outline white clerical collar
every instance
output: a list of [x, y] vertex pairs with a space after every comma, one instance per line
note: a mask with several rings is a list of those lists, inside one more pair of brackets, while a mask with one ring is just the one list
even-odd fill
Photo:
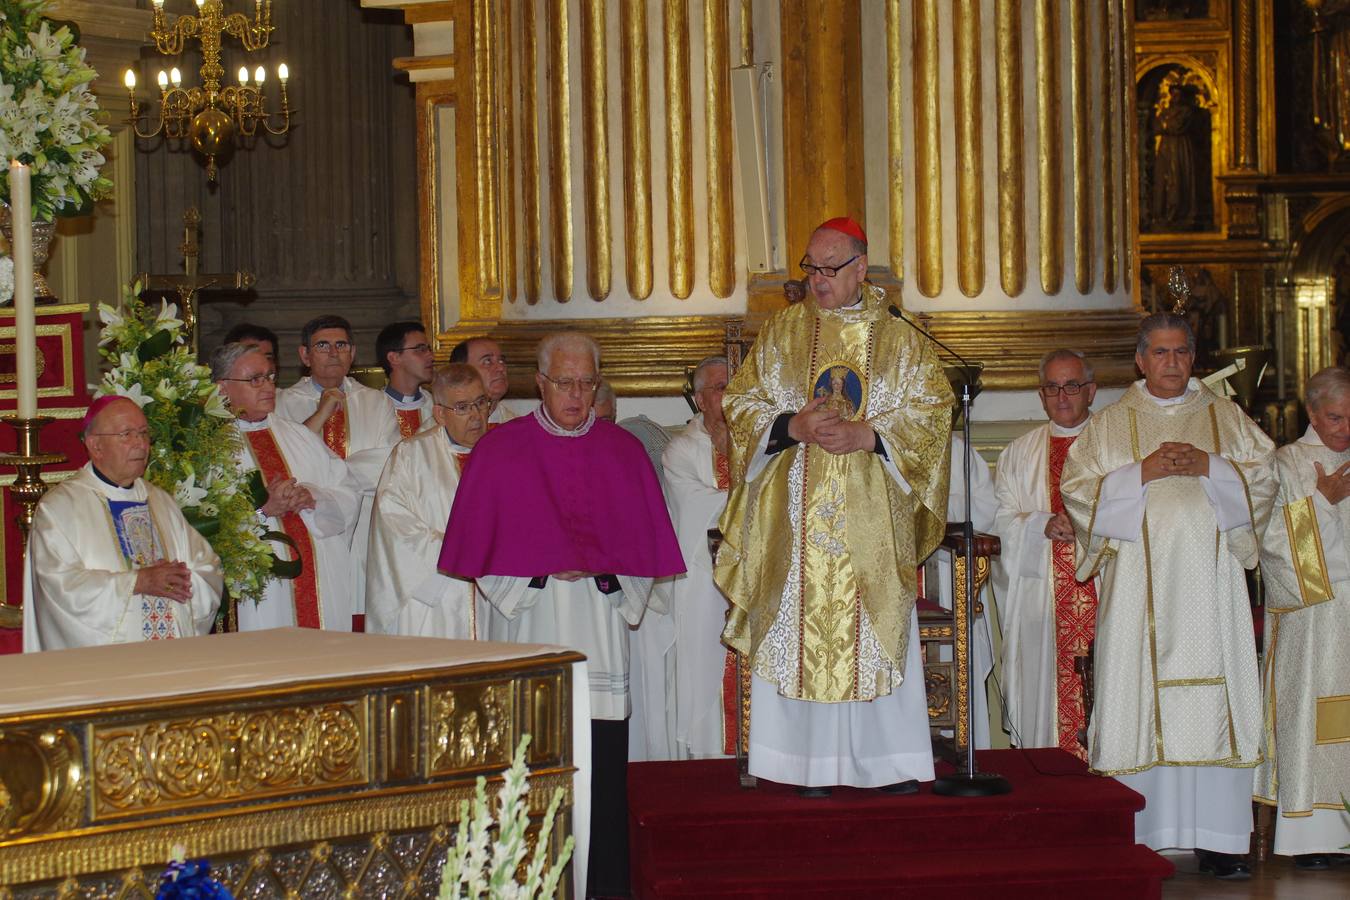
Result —
[[1191, 377], [1184, 392], [1179, 396], [1167, 398], [1158, 397], [1149, 391], [1143, 378], [1137, 383], [1140, 387], [1142, 393], [1160, 407], [1167, 407], [1181, 404], [1191, 398], [1198, 390], [1198, 381]]
[[443, 428], [441, 430], [450, 446], [452, 453], [462, 455], [470, 453], [472, 448], [467, 447], [455, 441], [447, 429]]
[[114, 500], [136, 501], [145, 499], [145, 491], [139, 477], [128, 486], [122, 486], [114, 482], [103, 473], [96, 469], [91, 461], [85, 465], [91, 481], [102, 493]]
[[1056, 437], [1069, 437], [1079, 435], [1086, 427], [1090, 419], [1090, 413], [1087, 419], [1075, 426], [1069, 427], [1061, 426], [1051, 420], [1050, 424], [1051, 434]]
[[596, 420], [593, 408], [589, 411], [586, 421], [574, 430], [567, 430], [552, 420], [545, 407], [541, 402], [534, 412], [535, 419], [545, 431], [556, 436], [571, 437], [580, 437], [585, 435], [590, 431]]
[[270, 414], [259, 421], [250, 422], [241, 418], [236, 418], [236, 423], [241, 432], [254, 432], [268, 429], [270, 426]]
[[1299, 438], [1299, 442], [1313, 446], [1326, 446], [1313, 427], [1310, 424], [1306, 429], [1303, 435]]
[[390, 386], [386, 386], [384, 390], [387, 395], [396, 402], [411, 405], [420, 403], [422, 399], [420, 388], [416, 389], [414, 395], [404, 395]]

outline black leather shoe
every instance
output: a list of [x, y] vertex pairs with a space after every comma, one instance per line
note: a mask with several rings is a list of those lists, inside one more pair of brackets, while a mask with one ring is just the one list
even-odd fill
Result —
[[1293, 858], [1296, 869], [1307, 871], [1319, 871], [1331, 869], [1331, 864], [1327, 854], [1318, 853], [1295, 855]]
[[1194, 852], [1199, 862], [1200, 873], [1210, 874], [1221, 880], [1245, 880], [1251, 877], [1250, 867], [1245, 856], [1233, 854], [1221, 853], [1197, 848]]
[[832, 789], [827, 786], [817, 786], [815, 787], [798, 787], [797, 792], [801, 797], [811, 799], [819, 799], [831, 797]]
[[917, 780], [910, 780], [904, 781], [880, 787], [878, 790], [886, 794], [899, 795], [905, 795], [919, 793], [919, 784]]

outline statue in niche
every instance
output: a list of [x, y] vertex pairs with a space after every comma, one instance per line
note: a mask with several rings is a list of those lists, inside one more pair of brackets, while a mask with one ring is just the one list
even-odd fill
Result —
[[1319, 144], [1335, 169], [1350, 153], [1350, 0], [1303, 0], [1311, 14], [1310, 30], [1312, 34], [1310, 112], [1311, 122]]
[[1333, 311], [1334, 331], [1332, 335], [1332, 357], [1340, 366], [1350, 365], [1350, 236], [1345, 240], [1337, 250], [1331, 266], [1331, 272], [1333, 283]]
[[1210, 0], [1140, 0], [1136, 8], [1136, 20], [1141, 21], [1196, 19], [1210, 18], [1209, 4]]
[[1220, 322], [1227, 309], [1227, 299], [1209, 269], [1200, 267], [1187, 272], [1191, 288], [1190, 300], [1187, 306], [1186, 315], [1203, 353], [1219, 349], [1229, 342], [1221, 335]]
[[1180, 66], [1173, 65], [1156, 69], [1144, 77], [1139, 86], [1140, 180], [1140, 229], [1145, 232], [1168, 233], [1204, 231], [1213, 225], [1211, 142], [1213, 100], [1200, 76]]

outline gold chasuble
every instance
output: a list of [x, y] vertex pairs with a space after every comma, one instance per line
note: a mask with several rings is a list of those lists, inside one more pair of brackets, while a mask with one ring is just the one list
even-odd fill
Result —
[[[885, 291], [865, 282], [860, 305], [823, 311], [811, 297], [771, 317], [725, 393], [724, 408], [731, 435], [731, 490], [721, 525], [724, 541], [715, 564], [715, 580], [732, 605], [723, 640], [751, 659], [754, 671], [788, 698], [827, 702], [865, 701], [891, 693], [903, 670], [917, 585], [916, 566], [936, 548], [944, 531], [947, 500], [952, 393], [927, 337], [888, 314]], [[767, 434], [780, 414], [798, 412], [812, 398], [823, 398], [844, 417], [867, 422], [880, 436], [909, 493], [888, 471], [885, 457], [869, 450], [835, 456], [815, 445], [794, 445], [766, 458], [763, 454]]]
[[[1272, 442], [1235, 403], [1217, 396], [1192, 377], [1184, 398], [1161, 405], [1136, 381], [1118, 402], [1095, 414], [1070, 449], [1061, 487], [1065, 506], [1078, 534], [1078, 579], [1085, 581], [1099, 573], [1101, 585], [1095, 644], [1095, 698], [1088, 736], [1089, 765], [1100, 774], [1122, 775], [1162, 766], [1254, 767], [1259, 762], [1262, 714], [1251, 612], [1243, 569], [1258, 565], [1258, 545], [1276, 490]], [[1208, 490], [1218, 490], [1211, 480], [1191, 476], [1169, 476], [1144, 485], [1138, 541], [1107, 538], [1100, 531], [1120, 526], [1104, 508], [1103, 483], [1109, 474], [1143, 460], [1165, 442], [1185, 442], [1230, 462], [1245, 491], [1245, 512], [1238, 526], [1221, 531]], [[1211, 478], [1229, 475], [1215, 470], [1224, 463], [1211, 457]]]

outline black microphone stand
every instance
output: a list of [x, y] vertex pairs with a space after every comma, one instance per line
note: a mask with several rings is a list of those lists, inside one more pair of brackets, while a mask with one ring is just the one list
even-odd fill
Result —
[[[971, 431], [971, 409], [973, 402], [973, 388], [979, 377], [979, 370], [960, 355], [903, 314], [899, 307], [893, 304], [888, 307], [892, 316], [904, 321], [958, 361], [965, 373], [961, 399], [964, 444], [963, 461], [964, 487], [964, 517], [963, 528], [965, 572], [965, 596], [952, 602], [964, 602], [968, 636], [973, 630], [975, 611], [975, 596], [974, 529], [972, 515], [971, 479], [974, 453]], [[968, 738], [965, 771], [937, 778], [932, 789], [935, 795], [959, 797], [983, 797], [1005, 794], [1011, 791], [1011, 784], [999, 774], [988, 772], [978, 772], [975, 765], [973, 679], [968, 677], [966, 688], [966, 731]]]

